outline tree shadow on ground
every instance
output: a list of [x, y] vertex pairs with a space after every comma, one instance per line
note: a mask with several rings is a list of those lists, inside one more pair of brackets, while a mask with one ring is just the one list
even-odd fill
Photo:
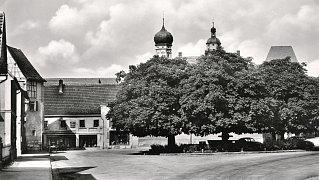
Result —
[[75, 167], [61, 168], [57, 168], [52, 170], [53, 178], [53, 180], [97, 180], [90, 174], [79, 174], [79, 172], [87, 170], [93, 168], [97, 167], [96, 166], [94, 167]]
[[158, 155], [161, 153], [156, 153], [148, 151], [140, 151], [138, 152], [129, 153], [126, 155]]
[[66, 160], [70, 160], [64, 156], [50, 156], [51, 161], [55, 161]]

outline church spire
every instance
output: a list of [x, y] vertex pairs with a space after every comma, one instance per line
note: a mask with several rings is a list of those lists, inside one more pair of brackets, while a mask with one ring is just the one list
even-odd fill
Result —
[[160, 56], [164, 56], [168, 58], [171, 58], [171, 54], [172, 54], [171, 50], [173, 39], [173, 38], [172, 34], [165, 29], [165, 23], [164, 14], [163, 12], [163, 16], [162, 20], [163, 20], [162, 28], [159, 32], [155, 34], [154, 39], [156, 50], [156, 54]]
[[211, 29], [211, 37], [216, 37], [216, 28], [214, 26], [214, 17], [213, 19], [213, 23], [212, 21], [213, 27]]
[[213, 23], [213, 25], [211, 29], [211, 36], [207, 41], [206, 45], [207, 47], [207, 51], [206, 49], [205, 54], [209, 54], [208, 53], [213, 51], [217, 49], [218, 49], [218, 46], [219, 48], [221, 44], [220, 40], [216, 37], [216, 29], [214, 25], [214, 17], [213, 20], [212, 25]]

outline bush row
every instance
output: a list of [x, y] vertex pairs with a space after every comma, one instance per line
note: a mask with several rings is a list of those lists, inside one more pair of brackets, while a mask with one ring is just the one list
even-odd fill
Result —
[[[186, 144], [176, 145], [172, 147], [166, 146], [168, 145], [164, 145], [152, 144], [149, 152], [153, 154], [164, 153], [184, 153], [203, 152], [207, 152], [228, 151], [240, 151], [241, 148], [237, 148], [227, 149], [215, 147], [209, 147], [208, 145], [202, 144]], [[264, 147], [263, 150], [271, 151], [278, 150], [287, 150], [300, 149], [311, 150], [307, 146], [302, 143], [301, 144], [297, 144], [293, 142], [277, 140], [275, 141], [268, 140], [263, 143]], [[251, 149], [249, 150], [253, 150], [255, 149]]]

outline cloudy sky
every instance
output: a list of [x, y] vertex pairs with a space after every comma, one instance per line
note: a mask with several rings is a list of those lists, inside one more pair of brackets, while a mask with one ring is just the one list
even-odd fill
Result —
[[166, 29], [171, 32], [174, 37], [173, 48], [174, 57], [181, 51], [186, 56], [198, 56], [204, 53], [206, 40], [210, 37], [210, 29], [214, 17], [217, 35], [226, 51], [233, 52], [239, 49], [244, 57], [252, 56], [255, 63], [260, 64], [266, 57], [271, 45], [292, 45], [299, 62], [306, 62], [309, 75], [319, 76], [319, 1], [313, 0], [231, 0], [227, 1], [219, 0], [74, 0], [0, 0], [0, 10], [6, 12], [7, 40], [9, 45], [23, 50], [31, 62], [43, 77], [114, 77], [115, 72], [128, 69], [129, 65], [144, 62], [155, 54], [153, 36], [161, 29], [163, 12], [164, 12]]

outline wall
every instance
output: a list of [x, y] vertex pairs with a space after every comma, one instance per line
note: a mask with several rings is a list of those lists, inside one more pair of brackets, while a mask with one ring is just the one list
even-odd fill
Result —
[[[38, 102], [38, 106], [37, 111], [30, 111], [29, 105], [26, 111], [26, 117], [25, 130], [27, 149], [30, 150], [41, 150], [42, 148], [42, 134], [43, 130], [42, 130], [44, 115], [44, 109], [43, 94], [44, 88], [43, 83], [39, 82], [38, 81], [36, 85], [37, 87], [37, 93], [36, 98], [30, 98], [30, 101], [36, 101]], [[35, 135], [31, 132], [35, 129]], [[30, 81], [26, 82], [29, 83], [29, 82]]]

